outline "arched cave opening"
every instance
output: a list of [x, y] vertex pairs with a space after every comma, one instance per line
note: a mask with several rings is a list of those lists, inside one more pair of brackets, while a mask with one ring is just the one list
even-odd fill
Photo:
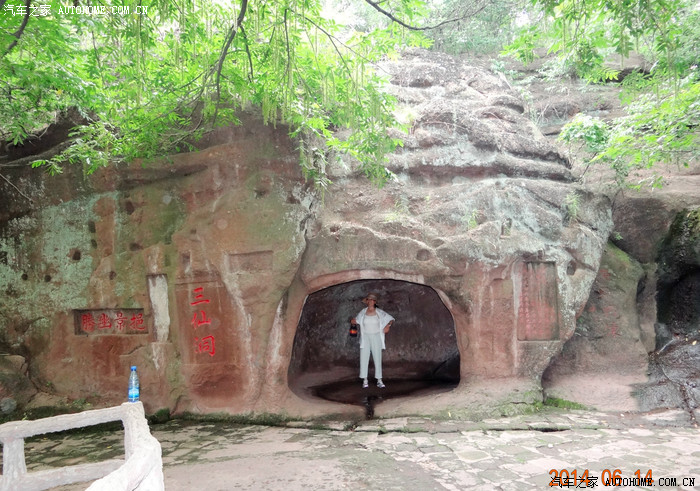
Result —
[[[288, 382], [291, 389], [299, 395], [317, 397], [343, 403], [368, 405], [368, 398], [373, 398], [376, 403], [389, 398], [450, 390], [458, 385], [460, 376], [460, 355], [456, 340], [455, 325], [451, 314], [434, 289], [428, 286], [399, 280], [376, 279], [353, 281], [339, 284], [314, 292], [307, 297], [296, 331], [288, 373]], [[394, 316], [396, 320], [386, 339], [386, 349], [383, 353], [384, 389], [379, 389], [371, 383], [369, 389], [362, 389], [359, 377], [359, 337], [349, 336], [350, 321], [365, 305], [361, 302], [368, 292], [376, 292], [379, 296], [377, 306]], [[373, 383], [374, 362], [370, 361], [370, 378]]]

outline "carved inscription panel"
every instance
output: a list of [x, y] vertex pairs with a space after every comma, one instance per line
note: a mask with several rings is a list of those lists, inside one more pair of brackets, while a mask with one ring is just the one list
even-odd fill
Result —
[[179, 316], [181, 320], [181, 333], [183, 361], [188, 364], [207, 364], [225, 362], [231, 362], [231, 348], [230, 344], [232, 336], [231, 328], [234, 323], [234, 316], [227, 298], [228, 294], [224, 286], [217, 281], [202, 281], [178, 284], [176, 290], [178, 302]]
[[538, 341], [555, 340], [559, 338], [558, 294], [557, 287], [556, 267], [554, 263], [540, 262], [530, 262], [521, 264], [520, 276], [521, 280], [517, 325], [518, 341]]
[[144, 309], [91, 309], [87, 310], [74, 310], [75, 335], [115, 335], [148, 334], [148, 328], [144, 318]]

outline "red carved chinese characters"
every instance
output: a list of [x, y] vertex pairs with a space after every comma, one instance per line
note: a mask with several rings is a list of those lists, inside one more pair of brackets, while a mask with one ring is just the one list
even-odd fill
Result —
[[75, 334], [110, 335], [140, 334], [149, 332], [147, 326], [142, 309], [103, 309], [97, 310], [75, 311]]
[[210, 335], [200, 339], [196, 337], [194, 338], [195, 342], [195, 354], [207, 353], [213, 357], [215, 353], [215, 341], [214, 336]]
[[82, 331], [89, 333], [93, 332], [95, 327], [95, 321], [93, 315], [89, 313], [81, 314], [81, 327]]
[[115, 322], [115, 326], [118, 331], [122, 332], [124, 329], [125, 323], [127, 319], [121, 311], [118, 311], [116, 315]]
[[144, 331], [146, 328], [145, 323], [144, 325], [143, 313], [139, 313], [137, 314], [136, 314], [131, 318], [130, 327], [133, 330], [140, 331]]
[[99, 316], [98, 321], [98, 328], [101, 329], [111, 329], [112, 325], [111, 321], [109, 317], [106, 313], [103, 313]]
[[207, 318], [206, 313], [202, 310], [200, 310], [199, 313], [195, 312], [191, 322], [194, 329], [196, 329], [201, 326], [211, 324], [211, 320]]
[[195, 301], [190, 303], [191, 307], [202, 303], [207, 303], [207, 305], [210, 301], [209, 299], [205, 299], [203, 293], [203, 287], [198, 287], [193, 290], [193, 293], [195, 293]]
[[[204, 288], [199, 286], [191, 290], [194, 295], [194, 299], [190, 304], [192, 307], [197, 306], [201, 306], [199, 311], [193, 311], [191, 325], [196, 333], [198, 328], [202, 328], [211, 327], [212, 321], [207, 315], [207, 313], [204, 309], [205, 305], [210, 303], [209, 299], [205, 297]], [[194, 337], [194, 352], [196, 355], [203, 354], [207, 354], [211, 357], [215, 356], [215, 337], [211, 335], [200, 337]]]

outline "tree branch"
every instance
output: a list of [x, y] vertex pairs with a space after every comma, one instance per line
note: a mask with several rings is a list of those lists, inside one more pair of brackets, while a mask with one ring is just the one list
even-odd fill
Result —
[[487, 4], [486, 2], [479, 8], [475, 11], [469, 12], [457, 18], [449, 19], [432, 26], [421, 27], [413, 26], [404, 22], [395, 16], [390, 12], [382, 8], [379, 1], [365, 0], [366, 3], [391, 20], [410, 30], [417, 31], [424, 31], [436, 29], [448, 24], [458, 22], [468, 17], [474, 16], [486, 8]]
[[[11, 35], [16, 38], [8, 47], [2, 57], [4, 57], [17, 45], [22, 34], [25, 29], [27, 24], [29, 20], [31, 9], [31, 0], [25, 0], [25, 14], [22, 23], [18, 29]], [[2, 5], [0, 3], [0, 8]]]
[[68, 141], [64, 141], [49, 149], [39, 154], [26, 156], [10, 161], [2, 162], [7, 156], [0, 156], [0, 168], [17, 168], [26, 166], [37, 160], [48, 160], [63, 151], [71, 145], [73, 141], [69, 140]]
[[287, 60], [287, 64], [285, 72], [285, 76], [292, 70], [291, 63], [292, 63], [291, 56], [290, 48], [289, 35], [287, 23], [287, 15], [290, 9], [285, 9], [284, 14], [284, 27], [286, 46]]
[[311, 19], [303, 15], [303, 19], [308, 22], [315, 27], [325, 35], [331, 43], [334, 49], [338, 55], [345, 68], [348, 73], [349, 77], [352, 78], [352, 72], [348, 66], [345, 58], [336, 44], [336, 41], [342, 46], [347, 49], [351, 52], [356, 56], [362, 59], [367, 63], [371, 63], [366, 57], [356, 51], [333, 35], [316, 23]]
[[6, 177], [4, 175], [0, 174], [0, 178], [1, 178], [5, 181], [12, 187], [22, 196], [31, 202], [33, 202], [33, 201], [30, 197], [25, 194]]
[[229, 49], [239, 28], [244, 20], [248, 4], [248, 0], [241, 0], [240, 7], [240, 11], [235, 23], [230, 29], [218, 60], [217, 64], [215, 81], [215, 85], [217, 96], [217, 104], [214, 116], [214, 121], [216, 121], [220, 99], [221, 90], [220, 83], [222, 68]]
[[252, 83], [254, 77], [253, 62], [248, 39], [247, 35], [242, 25], [239, 28], [244, 38], [245, 42], [245, 48], [249, 63], [249, 81]]

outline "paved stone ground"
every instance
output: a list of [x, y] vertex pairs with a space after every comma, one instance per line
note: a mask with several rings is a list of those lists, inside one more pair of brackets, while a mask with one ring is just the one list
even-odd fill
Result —
[[[312, 427], [307, 423], [292, 423], [279, 427], [207, 422], [174, 421], [153, 427], [152, 432], [162, 444], [166, 489], [171, 491], [198, 490], [340, 490], [344, 489], [421, 490], [505, 490], [550, 489], [551, 478], [564, 469], [579, 476], [587, 469], [591, 478], [590, 487], [605, 488], [601, 479], [605, 469], [631, 479], [639, 469], [643, 478], [651, 469], [655, 488], [682, 489], [700, 489], [700, 432], [685, 412], [674, 410], [649, 413], [610, 413], [579, 411], [549, 411], [539, 414], [474, 422], [409, 418], [364, 421], [358, 424], [338, 422]], [[121, 431], [48, 436], [27, 442], [28, 470], [115, 457], [123, 451]], [[57, 491], [85, 489], [89, 484], [53, 488]], [[613, 489], [646, 489], [628, 484]]]

